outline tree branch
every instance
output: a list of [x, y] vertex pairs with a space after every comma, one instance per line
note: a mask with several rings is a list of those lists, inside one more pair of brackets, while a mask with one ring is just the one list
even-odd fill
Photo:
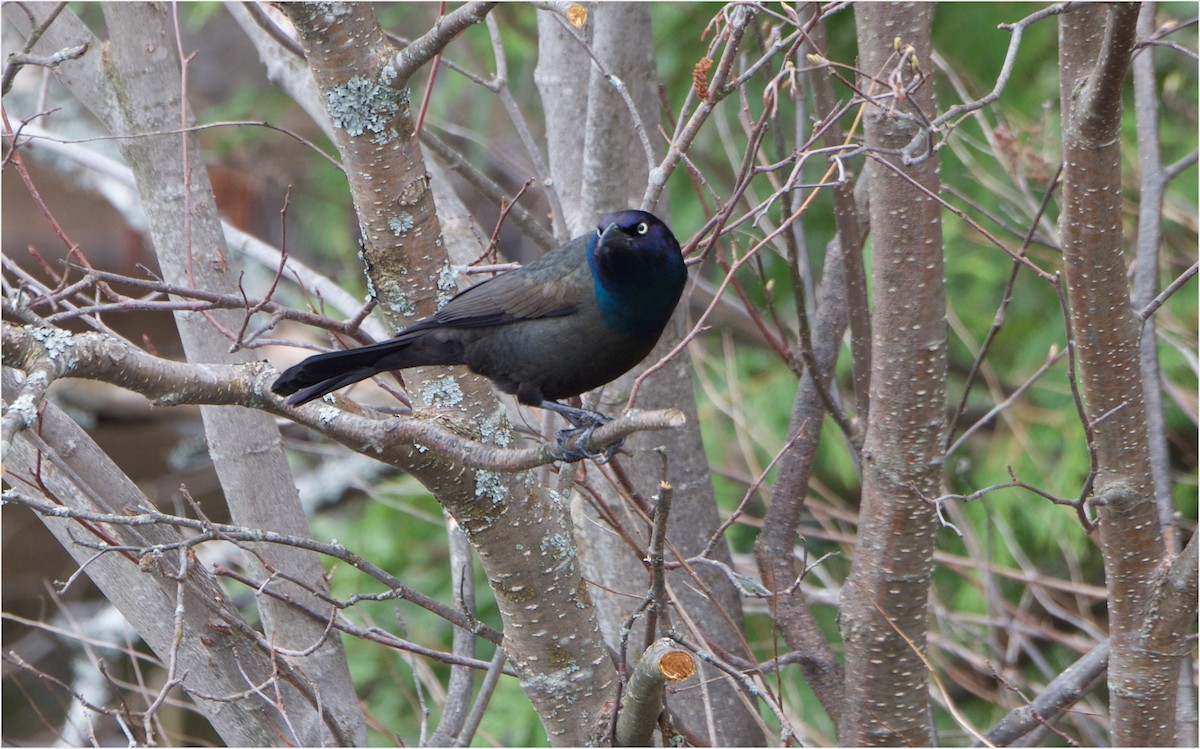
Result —
[[[285, 416], [381, 461], [404, 468], [429, 451], [464, 467], [505, 472], [521, 471], [553, 462], [557, 446], [549, 443], [534, 448], [506, 449], [469, 440], [431, 420], [406, 417], [385, 417], [340, 398], [347, 408], [334, 408], [324, 401], [296, 408], [289, 407], [268, 389], [278, 372], [261, 361], [242, 365], [186, 364], [155, 357], [126, 343], [95, 333], [70, 334], [57, 329], [36, 330], [4, 323], [4, 364], [29, 371], [54, 371], [48, 378], [77, 377], [101, 380], [141, 393], [158, 405], [169, 406], [190, 404], [237, 405]], [[596, 429], [584, 447], [595, 452], [638, 431], [675, 428], [683, 425], [683, 416], [676, 410], [632, 411]], [[28, 408], [10, 410], [5, 417], [18, 423], [3, 428], [14, 433], [23, 427]]]
[[[325, 732], [340, 744], [353, 740], [336, 717], [320, 706], [337, 701], [328, 682], [311, 682], [298, 667], [307, 661], [277, 661], [270, 649], [261, 648], [258, 637], [203, 565], [191, 564], [182, 580], [161, 558], [151, 558], [142, 566], [128, 549], [168, 547], [184, 541], [175, 529], [156, 523], [137, 524], [92, 522], [82, 518], [125, 518], [125, 507], [149, 507], [149, 500], [80, 427], [49, 401], [38, 406], [35, 428], [19, 432], [5, 453], [5, 482], [23, 502], [41, 503], [43, 523], [165, 664], [175, 660], [183, 689], [192, 696], [196, 705], [230, 745], [263, 746], [279, 742], [281, 732], [298, 742], [311, 733]], [[229, 696], [243, 693], [247, 681], [271, 685], [277, 690], [278, 706], [299, 734], [275, 724], [254, 702]], [[10, 394], [18, 387], [11, 370], [3, 369], [3, 391]], [[182, 610], [182, 639], [174, 623]], [[111, 546], [112, 553], [96, 553]], [[182, 607], [176, 597], [183, 593]]]
[[466, 29], [482, 20], [497, 3], [493, 2], [470, 2], [437, 19], [430, 31], [412, 42], [395, 56], [394, 61], [397, 87], [406, 86], [414, 73], [427, 62], [445, 49], [446, 45]]
[[[1032, 731], [1057, 720], [1068, 710], [1099, 685], [1108, 664], [1111, 643], [1107, 639], [1095, 646], [1087, 653], [1055, 678], [1029, 703], [1013, 710], [985, 734], [989, 746], [1011, 746]], [[972, 746], [984, 746], [984, 742], [977, 742]]]
[[[691, 677], [697, 670], [692, 655], [669, 638], [661, 638], [645, 650], [636, 665], [623, 693], [621, 707], [617, 717], [615, 740], [614, 745], [622, 747], [644, 747], [653, 745], [653, 734], [659, 723], [659, 717], [663, 707], [663, 693], [667, 684], [681, 682]], [[664, 745], [668, 742], [664, 736]]]

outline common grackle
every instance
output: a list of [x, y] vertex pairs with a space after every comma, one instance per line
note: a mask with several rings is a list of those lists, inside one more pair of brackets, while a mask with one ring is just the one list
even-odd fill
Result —
[[[678, 242], [667, 226], [652, 213], [628, 209], [603, 217], [594, 233], [576, 238], [521, 268], [497, 276], [462, 291], [436, 312], [386, 341], [354, 349], [315, 355], [284, 371], [271, 387], [294, 407], [378, 373], [417, 366], [462, 364], [493, 381], [504, 392], [515, 394], [522, 404], [550, 409], [562, 414], [576, 429], [559, 433], [558, 442], [568, 460], [586, 456], [567, 447], [567, 438], [584, 429], [576, 444], [585, 444], [591, 430], [609, 420], [603, 415], [557, 403], [561, 399], [577, 395], [612, 381], [640, 362], [656, 344], [682, 293], [688, 275]], [[616, 446], [602, 454], [610, 458]]]

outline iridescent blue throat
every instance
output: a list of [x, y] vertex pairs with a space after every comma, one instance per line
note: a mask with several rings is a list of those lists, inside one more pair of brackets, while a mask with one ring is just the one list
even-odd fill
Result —
[[658, 334], [663, 329], [679, 299], [686, 279], [686, 269], [682, 262], [673, 263], [665, 253], [661, 254], [652, 248], [634, 248], [628, 251], [608, 253], [602, 263], [596, 252], [598, 237], [594, 234], [588, 239], [587, 254], [588, 263], [594, 279], [594, 290], [601, 315], [610, 329], [624, 336], [639, 337]]

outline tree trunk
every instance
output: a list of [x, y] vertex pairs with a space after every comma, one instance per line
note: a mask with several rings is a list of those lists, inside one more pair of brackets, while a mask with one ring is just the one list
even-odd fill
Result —
[[[865, 138], [868, 149], [891, 149], [878, 155], [868, 173], [873, 254], [872, 284], [874, 301], [870, 411], [862, 453], [863, 485], [858, 534], [851, 573], [843, 588], [840, 625], [845, 645], [845, 682], [838, 740], [845, 745], [931, 744], [926, 653], [927, 607], [936, 521], [934, 507], [926, 500], [940, 495], [941, 445], [945, 424], [946, 327], [940, 203], [936, 156], [910, 166], [896, 154], [921, 134], [914, 121], [890, 115], [883, 107], [895, 107], [901, 113], [934, 112], [933, 85], [928, 80], [903, 101], [894, 98], [866, 108]], [[883, 81], [893, 69], [902, 71], [900, 86], [915, 79], [907, 52], [897, 57], [897, 45], [911, 45], [922, 67], [929, 61], [933, 5], [862, 4], [855, 7], [861, 71]], [[889, 93], [887, 87], [863, 80], [860, 85], [878, 97]], [[913, 188], [912, 181], [929, 192], [928, 196]]]
[[1076, 352], [1096, 470], [1093, 501], [1099, 505], [1099, 530], [1109, 596], [1109, 624], [1112, 646], [1108, 674], [1114, 744], [1130, 746], [1164, 746], [1174, 744], [1174, 719], [1179, 663], [1187, 649], [1181, 632], [1176, 647], [1165, 651], [1150, 647], [1145, 629], [1148, 603], [1166, 554], [1154, 500], [1139, 352], [1141, 325], [1130, 302], [1123, 248], [1120, 137], [1123, 83], [1134, 42], [1137, 5], [1084, 5], [1060, 17], [1060, 83], [1063, 130], [1063, 209], [1060, 218], [1065, 276]]

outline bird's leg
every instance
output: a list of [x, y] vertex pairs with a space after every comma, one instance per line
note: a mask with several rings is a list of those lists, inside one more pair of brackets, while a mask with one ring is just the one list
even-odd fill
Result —
[[572, 425], [572, 429], [560, 430], [555, 441], [562, 452], [555, 458], [565, 462], [573, 462], [586, 458], [591, 458], [602, 464], [608, 462], [623, 444], [624, 439], [619, 440], [599, 452], [591, 452], [586, 449], [586, 445], [596, 428], [613, 420], [609, 417], [598, 412], [568, 406], [549, 400], [544, 400], [539, 407], [559, 413]]
[[572, 426], [577, 428], [590, 426], [594, 428], [610, 422], [611, 418], [599, 412], [569, 406], [550, 400], [543, 400], [539, 407], [560, 413]]

